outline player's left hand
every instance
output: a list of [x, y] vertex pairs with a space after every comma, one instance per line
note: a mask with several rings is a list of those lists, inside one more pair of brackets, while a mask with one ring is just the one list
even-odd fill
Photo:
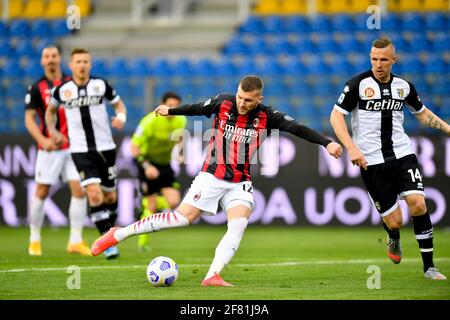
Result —
[[326, 147], [327, 150], [329, 154], [337, 159], [342, 155], [343, 151], [343, 149], [341, 145], [335, 142], [330, 142]]

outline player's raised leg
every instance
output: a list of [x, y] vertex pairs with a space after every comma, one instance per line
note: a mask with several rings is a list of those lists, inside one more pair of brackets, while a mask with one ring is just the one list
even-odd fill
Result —
[[201, 210], [190, 205], [186, 204], [181, 204], [176, 210], [168, 212], [161, 212], [148, 217], [122, 228], [116, 227], [112, 228], [105, 234], [92, 243], [91, 252], [95, 257], [110, 247], [115, 245], [131, 236], [163, 230], [168, 228], [181, 227], [187, 226], [194, 221], [197, 220], [201, 213]]

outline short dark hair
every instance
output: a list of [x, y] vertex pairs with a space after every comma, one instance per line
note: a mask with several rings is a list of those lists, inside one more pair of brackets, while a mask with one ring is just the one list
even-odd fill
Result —
[[169, 99], [172, 98], [177, 100], [181, 102], [182, 101], [180, 96], [176, 93], [171, 91], [164, 93], [161, 99], [161, 102], [164, 103]]
[[263, 91], [263, 81], [258, 76], [252, 75], [245, 75], [240, 81], [239, 85], [241, 89], [245, 92], [250, 92], [256, 90]]
[[42, 52], [46, 49], [56, 49], [59, 55], [61, 55], [61, 49], [58, 45], [54, 44], [49, 44], [45, 46], [42, 50]]
[[391, 39], [387, 37], [382, 37], [377, 39], [372, 42], [372, 47], [379, 48], [385, 48], [392, 44], [393, 45], [394, 45]]
[[88, 54], [90, 53], [87, 49], [83, 48], [74, 48], [71, 53], [71, 57], [73, 57], [73, 55], [78, 54]]

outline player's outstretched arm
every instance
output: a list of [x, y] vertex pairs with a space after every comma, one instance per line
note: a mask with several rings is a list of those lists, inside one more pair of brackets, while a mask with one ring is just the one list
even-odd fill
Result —
[[364, 156], [356, 145], [353, 141], [348, 130], [347, 125], [345, 121], [344, 114], [340, 112], [333, 108], [330, 118], [330, 122], [337, 137], [347, 150], [351, 161], [353, 165], [359, 166], [366, 170], [367, 168], [367, 162]]
[[421, 112], [417, 114], [416, 113], [416, 118], [422, 123], [428, 127], [440, 130], [448, 135], [450, 135], [450, 125], [441, 119], [436, 115], [429, 109], [425, 107], [425, 109]]

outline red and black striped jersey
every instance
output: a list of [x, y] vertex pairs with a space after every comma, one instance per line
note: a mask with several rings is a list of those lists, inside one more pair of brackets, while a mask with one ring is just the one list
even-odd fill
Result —
[[209, 142], [207, 155], [201, 171], [208, 172], [221, 179], [233, 182], [239, 182], [251, 180], [250, 168], [253, 156], [267, 137], [275, 130], [285, 131], [312, 142], [325, 146], [332, 141], [316, 131], [298, 123], [288, 115], [261, 104], [245, 115], [238, 114], [235, 96], [230, 94], [220, 94], [202, 103], [184, 105], [177, 108], [169, 109], [169, 115], [203, 115], [210, 117], [215, 114], [211, 130], [211, 137]]
[[[55, 87], [70, 79], [70, 76], [63, 75], [61, 79], [52, 81], [48, 79], [44, 75], [37, 81], [33, 85], [29, 86], [25, 99], [25, 110], [30, 109], [36, 110], [40, 120], [40, 131], [45, 137], [49, 137], [48, 129], [45, 122], [45, 113], [51, 97], [51, 90]], [[68, 130], [64, 108], [61, 106], [58, 110], [56, 128], [67, 138], [68, 138]], [[67, 142], [62, 145], [59, 149], [67, 149], [69, 146], [68, 139]], [[42, 145], [38, 145], [38, 149], [42, 149]]]

